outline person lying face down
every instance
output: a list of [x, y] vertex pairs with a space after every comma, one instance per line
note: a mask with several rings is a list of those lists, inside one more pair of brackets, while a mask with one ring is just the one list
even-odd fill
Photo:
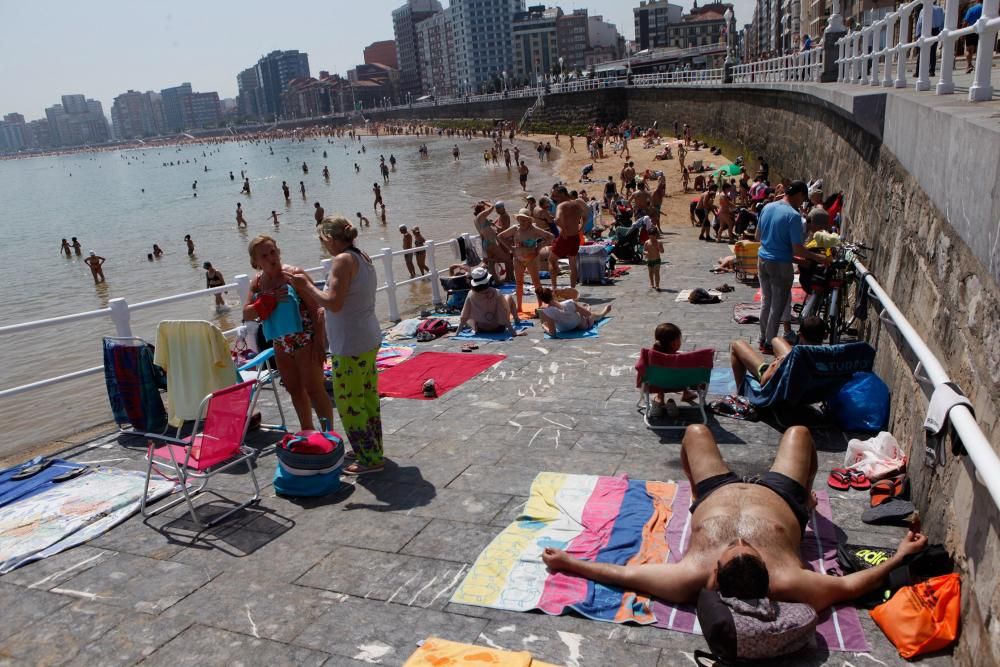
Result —
[[568, 573], [674, 603], [693, 603], [702, 589], [716, 590], [723, 596], [749, 600], [768, 596], [771, 600], [806, 603], [819, 612], [836, 603], [854, 599], [876, 589], [892, 569], [901, 564], [905, 557], [925, 549], [927, 537], [911, 530], [900, 543], [895, 555], [873, 568], [844, 576], [825, 575], [810, 570], [801, 558], [801, 537], [816, 501], [810, 490], [818, 467], [812, 436], [805, 427], [793, 426], [782, 435], [772, 467], [764, 475], [742, 478], [729, 471], [709, 428], [700, 424], [688, 426], [682, 444], [681, 461], [693, 492], [691, 544], [679, 563], [619, 565], [580, 560], [559, 549], [546, 548], [541, 557], [550, 571]]

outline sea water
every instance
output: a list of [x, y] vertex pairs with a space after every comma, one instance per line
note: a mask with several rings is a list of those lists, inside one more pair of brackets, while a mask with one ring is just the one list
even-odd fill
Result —
[[[261, 233], [276, 238], [286, 263], [303, 267], [316, 267], [326, 255], [315, 235], [314, 202], [319, 202], [328, 215], [343, 214], [356, 224], [356, 211], [368, 217], [372, 226], [361, 229], [357, 244], [371, 254], [402, 247], [398, 225], [419, 226], [426, 239], [445, 241], [465, 232], [474, 233], [472, 207], [479, 199], [506, 199], [511, 215], [524, 204], [515, 169], [484, 163], [483, 152], [490, 141], [404, 136], [352, 140], [329, 138], [173, 146], [0, 161], [0, 212], [3, 237], [0, 247], [0, 276], [3, 286], [0, 326], [106, 307], [111, 298], [124, 297], [130, 304], [206, 287], [202, 263], [209, 260], [230, 283], [238, 273], [253, 274], [246, 248], [250, 239]], [[28, 444], [57, 439], [111, 418], [102, 373], [0, 399], [0, 456], [14, 453]], [[116, 334], [108, 316], [0, 337], [0, 390], [102, 364], [101, 337]], [[162, 319], [199, 319], [213, 321], [225, 331], [241, 324], [239, 296], [231, 292], [224, 296], [231, 309], [218, 312], [211, 295], [131, 313], [133, 334], [154, 342], [156, 325]], [[552, 163], [539, 163], [529, 141], [518, 142], [530, 166], [529, 192], [539, 195], [554, 181]], [[401, 287], [397, 294], [403, 313], [432, 300], [429, 280]], [[105, 284], [95, 285], [84, 260], [91, 250], [105, 258]], [[382, 225], [373, 205], [372, 185], [379, 182], [387, 208], [387, 225]], [[60, 254], [60, 239], [75, 237], [83, 244], [81, 257]], [[378, 156], [397, 158], [396, 169], [383, 184]], [[436, 253], [439, 269], [456, 260], [449, 250]], [[238, 230], [235, 215], [237, 201], [241, 203], [248, 226]], [[396, 281], [409, 277], [402, 259], [394, 262]], [[241, 169], [250, 180], [251, 195], [241, 194]], [[146, 260], [155, 243], [165, 252], [158, 260]], [[196, 252], [188, 256], [184, 235], [192, 236]], [[388, 315], [382, 293], [377, 301], [381, 319]], [[451, 151], [457, 142], [463, 159], [454, 162]], [[430, 155], [422, 158], [417, 147], [426, 142]], [[282, 180], [290, 187], [290, 200], [283, 199]], [[271, 210], [280, 214], [278, 227], [271, 222]], [[300, 180], [307, 187], [304, 198], [299, 192]]]

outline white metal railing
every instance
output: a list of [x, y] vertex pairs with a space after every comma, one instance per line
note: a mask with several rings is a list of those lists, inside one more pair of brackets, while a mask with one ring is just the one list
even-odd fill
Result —
[[[838, 82], [900, 88], [906, 87], [907, 54], [914, 48], [919, 49], [915, 91], [930, 90], [930, 50], [933, 45], [938, 45], [941, 59], [935, 92], [939, 95], [954, 93], [955, 42], [963, 37], [974, 34], [979, 36], [973, 81], [969, 88], [968, 97], [970, 101], [991, 100], [993, 93], [992, 78], [993, 74], [992, 61], [994, 46], [1000, 27], [1000, 0], [983, 0], [981, 18], [971, 26], [958, 28], [960, 0], [945, 0], [943, 28], [938, 35], [933, 35], [933, 0], [912, 0], [868, 26], [848, 34], [838, 41]], [[910, 22], [920, 14], [921, 34], [910, 36]]]
[[732, 68], [732, 82], [737, 83], [761, 83], [795, 81], [810, 82], [820, 82], [824, 64], [823, 55], [823, 49], [820, 45], [809, 50], [780, 56], [760, 61], [737, 65]]
[[[430, 280], [433, 304], [442, 304], [441, 285], [437, 277], [449, 269], [437, 269], [436, 249], [451, 248], [459, 256], [459, 239], [452, 239], [441, 244], [429, 239], [424, 246], [394, 251], [390, 248], [383, 248], [381, 253], [371, 256], [373, 262], [381, 262], [382, 280], [376, 291], [386, 293], [390, 320], [400, 320], [400, 310], [396, 292], [399, 287], [425, 280]], [[109, 316], [119, 337], [132, 337], [131, 312], [140, 310], [161, 307], [167, 304], [218, 294], [228, 290], [236, 290], [241, 303], [249, 292], [250, 277], [245, 274], [235, 276], [235, 282], [212, 288], [197, 290], [130, 304], [123, 298], [113, 298], [108, 303], [108, 307], [84, 312], [4, 326], [0, 327], [0, 335], [6, 335]], [[0, 398], [6, 397], [92, 375], [103, 373], [103, 366], [96, 366], [0, 390]], [[398, 281], [394, 278], [393, 259], [425, 251], [429, 274]], [[305, 269], [310, 274], [328, 275], [332, 259], [324, 259], [321, 266]], [[480, 236], [462, 234], [466, 247]], [[222, 332], [229, 338], [240, 334], [241, 327]]]
[[[952, 381], [943, 366], [889, 296], [858, 259], [854, 259], [854, 263], [869, 293], [881, 306], [880, 321], [893, 328], [898, 335], [897, 346], [905, 343], [917, 363], [910, 369], [929, 397], [936, 388]], [[1000, 509], [1000, 459], [979, 427], [972, 412], [964, 405], [957, 405], [949, 411], [948, 417], [966, 451], [974, 469], [974, 475], [986, 487], [996, 507]], [[903, 354], [904, 359], [911, 364], [907, 354]]]

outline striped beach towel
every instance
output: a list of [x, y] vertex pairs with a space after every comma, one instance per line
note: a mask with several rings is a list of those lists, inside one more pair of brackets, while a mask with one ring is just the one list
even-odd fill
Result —
[[[587, 560], [623, 564], [678, 562], [690, 540], [690, 489], [687, 483], [630, 480], [626, 478], [542, 472], [535, 479], [523, 514], [491, 542], [479, 557], [453, 596], [451, 602], [514, 611], [540, 610], [553, 616], [572, 610], [590, 619], [617, 623], [630, 622], [688, 633], [701, 634], [693, 605], [674, 605], [563, 573], [549, 573], [540, 557], [546, 547], [560, 548]], [[810, 519], [802, 546], [803, 558], [816, 572], [836, 572], [836, 536], [827, 495], [818, 491], [819, 506]], [[870, 650], [854, 607], [840, 606], [822, 614], [817, 631], [828, 650], [862, 652]]]

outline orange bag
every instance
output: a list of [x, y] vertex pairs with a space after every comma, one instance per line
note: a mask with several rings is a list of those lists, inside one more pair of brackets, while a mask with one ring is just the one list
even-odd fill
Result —
[[871, 617], [897, 649], [902, 658], [908, 659], [945, 648], [954, 642], [957, 636], [960, 619], [960, 574], [953, 573], [932, 578], [918, 584], [902, 587], [886, 602], [870, 610]]

